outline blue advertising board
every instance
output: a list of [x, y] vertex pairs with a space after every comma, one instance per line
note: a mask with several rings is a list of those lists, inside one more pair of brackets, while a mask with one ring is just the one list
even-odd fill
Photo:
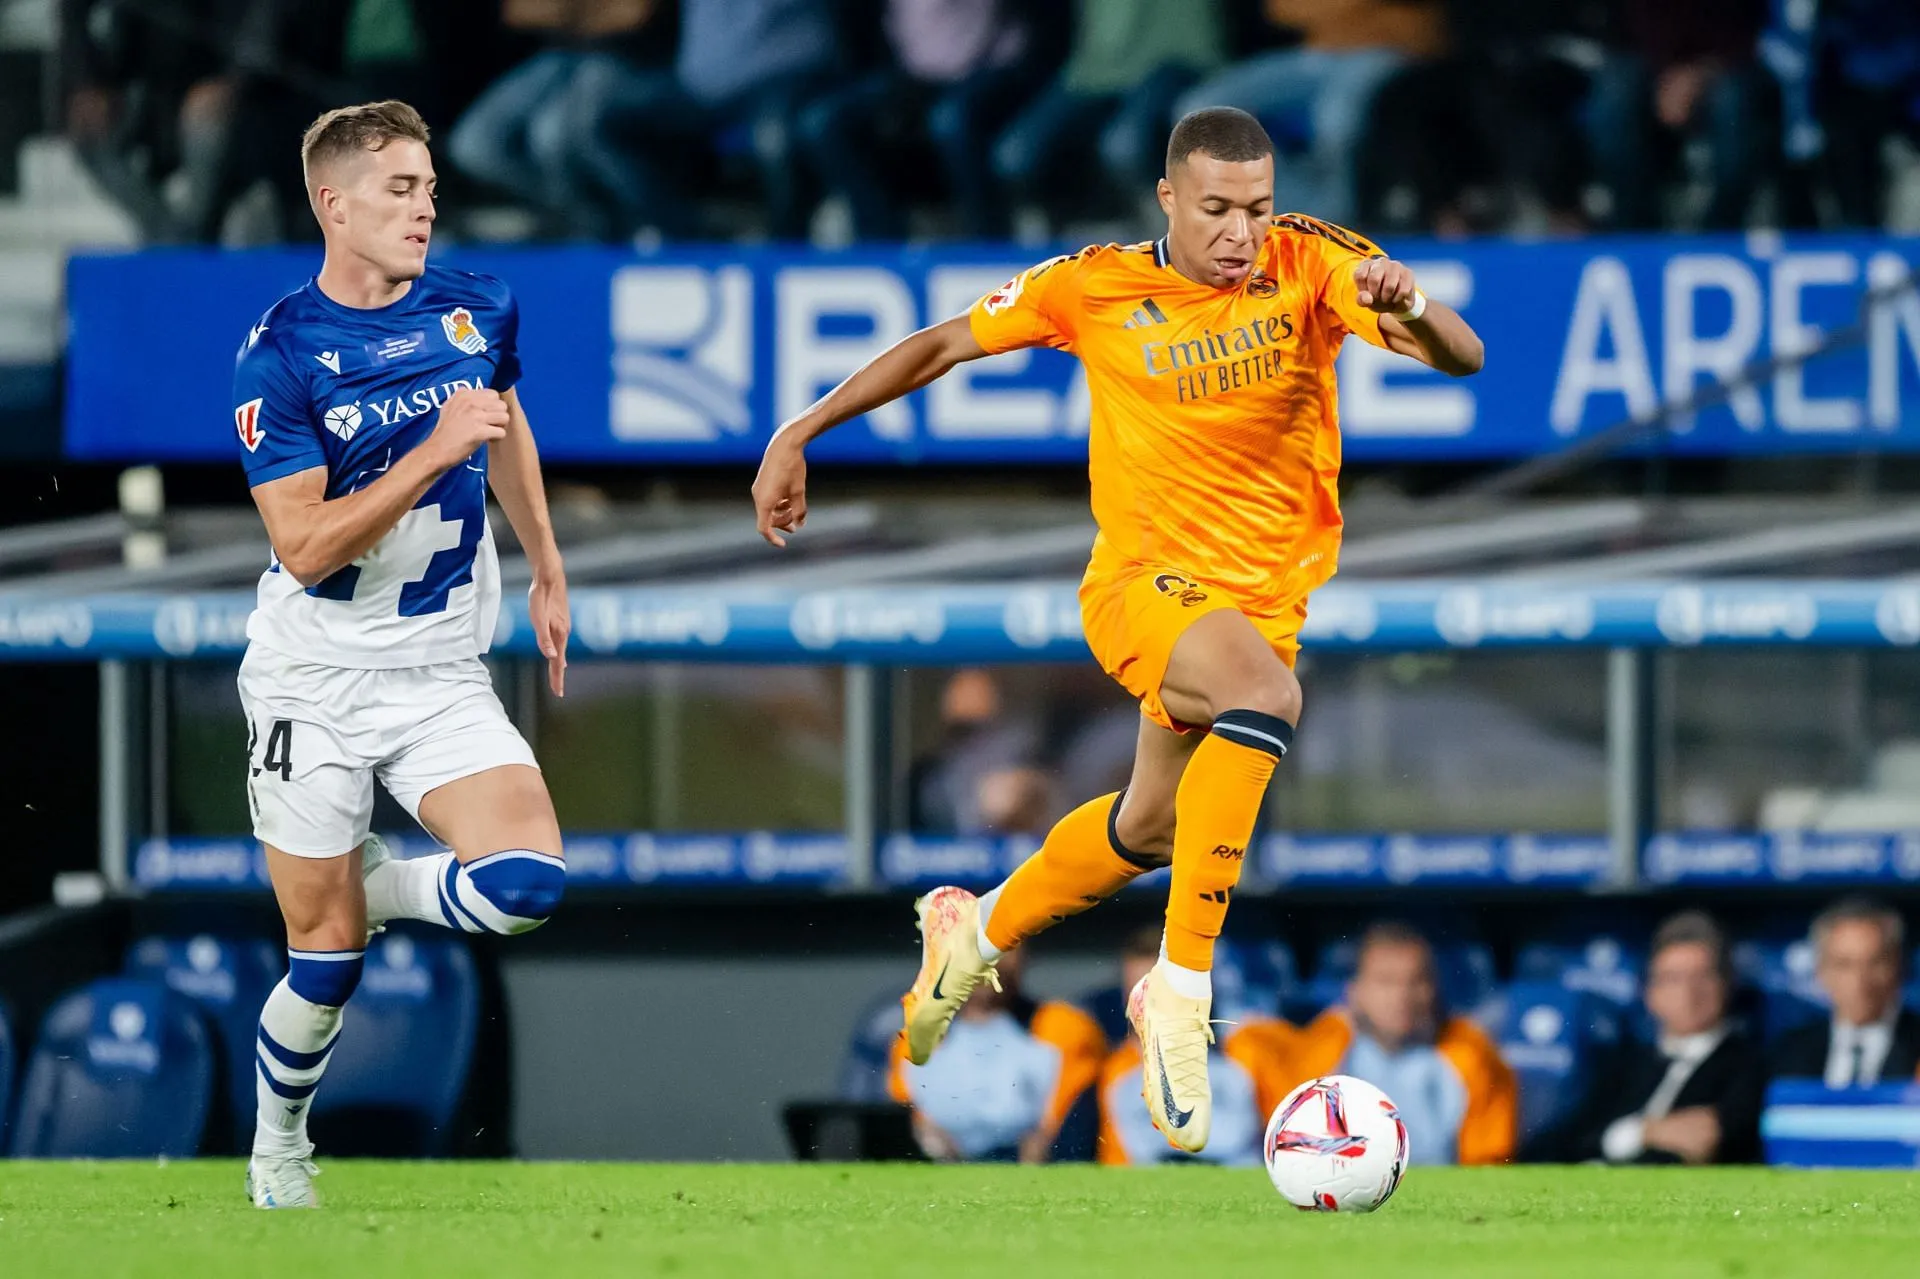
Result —
[[[1316, 591], [1302, 638], [1311, 649], [1366, 652], [1535, 647], [1833, 646], [1910, 649], [1920, 644], [1920, 582], [1896, 581], [1721, 581], [1629, 583], [1589, 587], [1491, 581], [1337, 582]], [[761, 589], [729, 592], [691, 588], [582, 588], [572, 594], [573, 659], [934, 664], [1089, 661], [1073, 581], [1016, 584], [788, 592]], [[47, 596], [0, 594], [0, 661], [237, 658], [244, 650], [252, 594]], [[493, 641], [496, 654], [537, 656], [524, 598], [504, 600]]]
[[[1613, 847], [1606, 835], [1569, 833], [1272, 833], [1263, 834], [1246, 862], [1245, 891], [1451, 889], [1587, 891], [1611, 884], [1617, 871]], [[845, 885], [855, 860], [846, 836], [838, 832], [636, 832], [568, 833], [564, 840], [570, 883], [584, 888]], [[1920, 832], [1823, 833], [1792, 831], [1732, 834], [1676, 830], [1650, 836], [1642, 852], [1642, 882], [1656, 887], [1817, 885], [1828, 888], [1920, 885]], [[1033, 853], [1038, 842], [1025, 836], [940, 836], [899, 832], [882, 836], [876, 849], [875, 882], [886, 887], [922, 889], [946, 882], [988, 888]], [[131, 851], [132, 882], [147, 890], [256, 890], [268, 886], [264, 856], [255, 840], [239, 837], [149, 837]], [[417, 833], [387, 837], [400, 857], [437, 851], [432, 839]], [[1164, 871], [1142, 878], [1147, 885], [1164, 885]]]
[[[1909, 278], [1920, 261], [1920, 239], [1854, 235], [1395, 243], [1430, 293], [1459, 307], [1485, 338], [1489, 361], [1481, 376], [1456, 382], [1356, 341], [1341, 356], [1341, 404], [1346, 453], [1351, 460], [1481, 459], [1538, 455], [1690, 393], [1755, 361], [1802, 352], [1858, 319], [1865, 292]], [[503, 277], [522, 306], [523, 396], [548, 459], [577, 463], [752, 463], [773, 429], [890, 342], [959, 311], [1043, 254], [1005, 246], [821, 253], [790, 249], [678, 250], [644, 257], [613, 249], [445, 250], [435, 260]], [[74, 259], [67, 278], [70, 322], [65, 448], [73, 459], [226, 461], [235, 458], [230, 393], [233, 356], [250, 328], [277, 297], [303, 285], [318, 265], [315, 251], [158, 251]], [[1920, 299], [1910, 293], [1871, 315], [1864, 344], [1787, 369], [1676, 426], [1671, 448], [1696, 455], [1920, 448]], [[1087, 383], [1070, 356], [1039, 350], [1004, 355], [963, 367], [923, 392], [835, 431], [815, 447], [821, 460], [914, 463], [1070, 463], [1085, 457]]]

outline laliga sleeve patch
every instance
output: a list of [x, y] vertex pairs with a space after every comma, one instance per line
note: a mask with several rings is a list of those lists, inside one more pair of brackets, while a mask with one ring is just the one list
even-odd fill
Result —
[[264, 398], [255, 398], [237, 407], [234, 411], [236, 427], [241, 442], [250, 453], [256, 451], [264, 439], [265, 432], [260, 423], [260, 413]]

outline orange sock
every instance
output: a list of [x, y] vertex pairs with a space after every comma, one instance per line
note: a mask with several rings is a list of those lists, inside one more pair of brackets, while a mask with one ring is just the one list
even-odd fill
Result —
[[984, 931], [990, 944], [1004, 951], [1103, 900], [1150, 867], [1122, 854], [1110, 826], [1121, 796], [1112, 793], [1084, 804], [1057, 822], [1039, 848], [987, 900]]
[[1165, 955], [1170, 963], [1197, 971], [1211, 971], [1215, 941], [1222, 930], [1232, 889], [1237, 885], [1269, 780], [1291, 742], [1292, 728], [1284, 720], [1258, 712], [1235, 710], [1223, 713], [1192, 756], [1176, 791], [1173, 871], [1166, 916]]

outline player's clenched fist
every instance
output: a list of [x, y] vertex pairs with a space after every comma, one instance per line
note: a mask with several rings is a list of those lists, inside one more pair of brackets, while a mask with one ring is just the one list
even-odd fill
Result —
[[435, 429], [424, 446], [442, 470], [461, 464], [482, 446], [505, 437], [509, 416], [505, 400], [498, 392], [487, 388], [457, 390], [443, 403]]
[[806, 516], [806, 465], [802, 448], [776, 435], [766, 451], [752, 490], [756, 510], [757, 528], [761, 535], [775, 547], [784, 547], [787, 541], [783, 535], [795, 532], [804, 524]]
[[1392, 315], [1408, 311], [1414, 306], [1416, 287], [1413, 271], [1402, 263], [1383, 257], [1376, 257], [1357, 264], [1354, 269], [1358, 303], [1377, 313]]

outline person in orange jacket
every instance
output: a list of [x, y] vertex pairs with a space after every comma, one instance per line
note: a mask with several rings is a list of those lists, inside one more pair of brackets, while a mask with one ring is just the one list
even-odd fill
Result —
[[1381, 923], [1365, 932], [1344, 1005], [1328, 1009], [1302, 1029], [1280, 1020], [1246, 1023], [1225, 1039], [1225, 1052], [1255, 1079], [1259, 1110], [1266, 1116], [1293, 1088], [1312, 1078], [1332, 1074], [1350, 1074], [1374, 1084], [1396, 1102], [1409, 1133], [1412, 1164], [1489, 1164], [1510, 1161], [1516, 1148], [1517, 1090], [1515, 1077], [1488, 1036], [1468, 1019], [1441, 1014], [1432, 947], [1418, 931], [1400, 924]]
[[915, 1138], [928, 1157], [940, 1161], [993, 1161], [1046, 1162], [1062, 1123], [1096, 1078], [1107, 1052], [1107, 1040], [1097, 1021], [1084, 1010], [1065, 1002], [1035, 1002], [1021, 990], [1024, 959], [1014, 950], [998, 962], [999, 989], [985, 984], [966, 1004], [939, 1050], [923, 1067], [908, 1063], [904, 1037], [895, 1038], [890, 1060], [889, 1091], [895, 1100], [912, 1107]]

